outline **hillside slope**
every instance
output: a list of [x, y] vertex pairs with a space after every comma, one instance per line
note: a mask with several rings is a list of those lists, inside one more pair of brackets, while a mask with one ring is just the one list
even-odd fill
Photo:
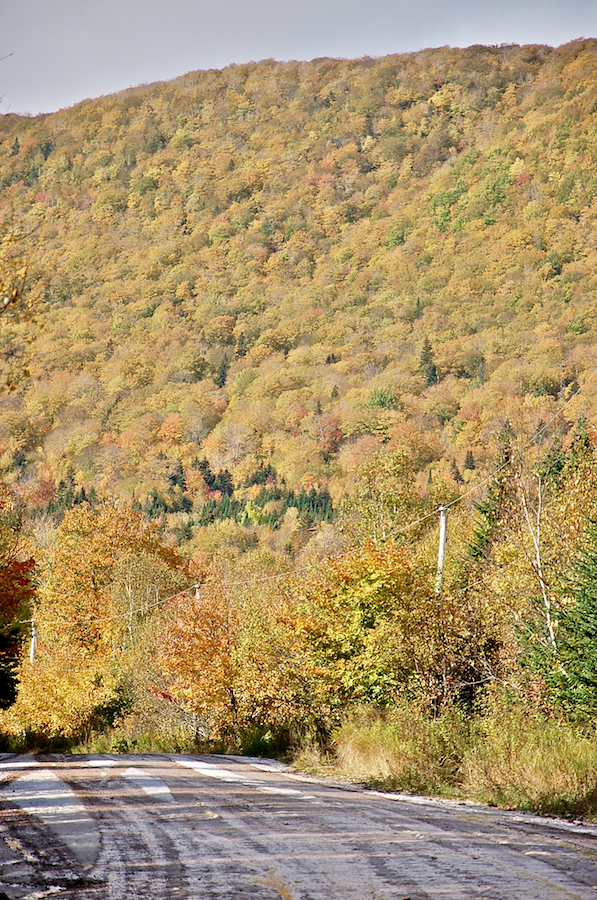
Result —
[[[580, 41], [554, 50], [538, 46], [434, 50], [380, 59], [252, 64], [190, 74], [166, 84], [147, 85], [40, 118], [0, 117], [0, 220], [27, 236], [21, 246], [30, 261], [39, 323], [18, 388], [0, 399], [0, 468], [19, 488], [31, 509], [54, 514], [89, 495], [119, 497], [154, 516], [165, 515], [169, 530], [192, 552], [225, 542], [248, 547], [260, 529], [282, 528], [277, 548], [304, 543], [314, 522], [325, 522], [353, 486], [357, 466], [379, 447], [405, 448], [415, 461], [422, 489], [430, 478], [458, 485], [493, 465], [495, 436], [507, 418], [525, 439], [552, 418], [596, 364], [597, 41]], [[14, 367], [25, 328], [3, 326], [4, 366]], [[595, 390], [590, 384], [566, 410], [568, 420], [594, 411]]]

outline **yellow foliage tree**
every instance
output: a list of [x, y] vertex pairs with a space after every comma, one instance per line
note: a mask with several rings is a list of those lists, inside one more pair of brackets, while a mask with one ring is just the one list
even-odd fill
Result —
[[6, 715], [6, 726], [16, 732], [31, 731], [51, 739], [56, 737], [73, 738], [110, 723], [118, 712], [123, 710], [130, 698], [131, 682], [130, 674], [131, 650], [146, 622], [165, 597], [181, 588], [186, 580], [181, 560], [172, 549], [162, 544], [156, 530], [135, 513], [106, 506], [97, 511], [85, 504], [67, 511], [45, 560], [44, 575], [34, 614], [38, 634], [37, 653], [33, 662], [25, 660], [21, 669], [21, 687], [17, 703]]

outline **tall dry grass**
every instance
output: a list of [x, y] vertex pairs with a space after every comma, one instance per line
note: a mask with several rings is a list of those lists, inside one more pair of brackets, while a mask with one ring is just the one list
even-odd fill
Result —
[[463, 758], [461, 766], [463, 777], [462, 787], [465, 794], [496, 806], [525, 809], [545, 814], [597, 817], [597, 734], [583, 731], [564, 722], [527, 712], [515, 707], [508, 711], [500, 710], [480, 721], [477, 737]]
[[482, 715], [467, 717], [457, 710], [449, 710], [437, 717], [431, 717], [420, 706], [405, 704], [390, 710], [361, 709], [352, 711], [334, 735], [333, 751], [325, 758], [311, 747], [296, 758], [296, 767], [384, 789], [480, 801], [504, 808], [517, 808], [548, 814], [597, 817], [597, 737], [595, 732], [582, 731], [568, 723], [547, 718], [539, 712], [501, 701]]
[[427, 717], [419, 707], [404, 705], [385, 712], [367, 709], [354, 712], [338, 730], [334, 736], [334, 760], [339, 774], [389, 789], [420, 793], [452, 795], [461, 782], [460, 762], [468, 740], [468, 730], [460, 714], [454, 710], [438, 718]]

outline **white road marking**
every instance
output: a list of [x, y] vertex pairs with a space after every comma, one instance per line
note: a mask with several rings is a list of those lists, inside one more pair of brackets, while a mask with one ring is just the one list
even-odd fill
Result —
[[[289, 775], [284, 764], [273, 761], [266, 763], [259, 763], [247, 760], [248, 764], [253, 768], [270, 773], [273, 773], [281, 775]], [[299, 776], [294, 776], [298, 778]]]
[[314, 795], [310, 795], [295, 789], [279, 787], [275, 787], [268, 785], [260, 784], [259, 789], [261, 792], [271, 794], [294, 797], [300, 799], [313, 801], [318, 799]]
[[89, 767], [100, 768], [112, 767], [118, 765], [120, 761], [113, 759], [109, 758], [100, 756], [89, 756], [85, 764]]
[[186, 757], [171, 756], [170, 758], [179, 765], [192, 769], [199, 774], [229, 783], [237, 783], [271, 795], [290, 796], [303, 800], [317, 801], [316, 797], [298, 790], [272, 786], [256, 780], [248, 780], [242, 775], [215, 765]]
[[195, 770], [200, 774], [230, 783], [260, 784], [258, 782], [247, 782], [244, 776], [238, 774], [231, 771], [212, 764], [185, 757], [178, 757], [174, 756], [170, 758], [179, 765]]
[[140, 769], [134, 767], [130, 767], [123, 773], [123, 777], [125, 778], [153, 799], [164, 801], [173, 801], [174, 798], [169, 788], [163, 780], [155, 776], [149, 774]]
[[50, 770], [39, 769], [21, 776], [2, 789], [0, 796], [5, 800], [19, 807], [27, 813], [36, 817], [53, 830], [68, 847], [85, 863], [91, 864], [95, 860], [99, 847], [100, 839], [96, 824], [72, 789]]
[[0, 781], [5, 780], [10, 777], [11, 773], [37, 767], [39, 764], [34, 760], [24, 759], [26, 760], [17, 760], [10, 762], [0, 761]]

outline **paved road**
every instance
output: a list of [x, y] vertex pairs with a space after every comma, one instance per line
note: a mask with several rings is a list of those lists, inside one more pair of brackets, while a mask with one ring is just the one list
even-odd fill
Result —
[[466, 900], [597, 900], [597, 828], [469, 806], [344, 789], [295, 776], [279, 763], [222, 756], [180, 757], [167, 755], [75, 757], [7, 757], [0, 761], [0, 892], [12, 900], [76, 897], [80, 900], [222, 900], [367, 900]]

